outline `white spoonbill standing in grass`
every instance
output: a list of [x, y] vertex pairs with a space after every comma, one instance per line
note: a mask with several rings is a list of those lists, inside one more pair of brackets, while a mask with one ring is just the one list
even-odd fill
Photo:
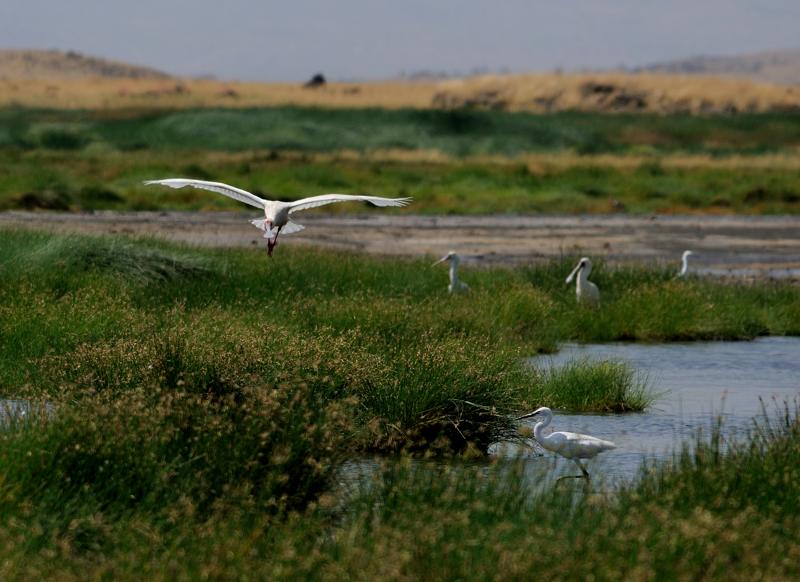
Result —
[[519, 420], [529, 418], [540, 414], [544, 416], [544, 420], [536, 423], [534, 427], [534, 438], [545, 449], [558, 454], [575, 462], [581, 470], [582, 476], [588, 480], [589, 474], [585, 467], [579, 460], [584, 459], [590, 459], [605, 451], [616, 448], [616, 445], [612, 442], [584, 434], [569, 432], [555, 432], [545, 435], [543, 431], [551, 423], [553, 416], [552, 411], [546, 407], [541, 407], [532, 412], [521, 416], [516, 419]]
[[458, 275], [458, 266], [461, 259], [453, 250], [432, 265], [435, 266], [446, 261], [450, 263], [449, 270], [449, 276], [450, 282], [448, 286], [449, 293], [460, 293], [469, 291], [469, 286], [465, 283], [459, 280]]
[[592, 264], [588, 258], [583, 257], [572, 272], [565, 278], [568, 285], [577, 274], [576, 291], [577, 301], [589, 304], [598, 304], [600, 297], [599, 288], [593, 283], [588, 281], [588, 277], [591, 272]]
[[688, 269], [688, 256], [695, 254], [690, 250], [685, 250], [682, 255], [681, 264], [681, 269], [677, 276], [678, 277], [683, 277], [687, 275]]
[[157, 184], [174, 188], [193, 187], [213, 191], [263, 210], [266, 218], [250, 220], [252, 224], [263, 231], [268, 244], [267, 248], [270, 258], [280, 233], [290, 234], [303, 230], [303, 226], [291, 221], [290, 217], [296, 212], [337, 202], [356, 201], [363, 201], [379, 207], [402, 207], [411, 202], [412, 198], [390, 198], [362, 195], [328, 194], [310, 197], [291, 202], [274, 201], [266, 200], [249, 192], [223, 183], [190, 179], [164, 179], [143, 182], [147, 185]]

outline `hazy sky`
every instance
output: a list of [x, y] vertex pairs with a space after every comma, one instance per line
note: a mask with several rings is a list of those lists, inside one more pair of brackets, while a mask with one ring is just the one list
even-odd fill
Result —
[[700, 54], [728, 54], [800, 46], [800, 0], [303, 0], [269, 1], [235, 0], [0, 0], [0, 48], [57, 48], [148, 65], [179, 75], [211, 74], [224, 79], [273, 80], [302, 80], [321, 70], [330, 78], [383, 78], [420, 70], [467, 71], [479, 67], [525, 71], [630, 66]]

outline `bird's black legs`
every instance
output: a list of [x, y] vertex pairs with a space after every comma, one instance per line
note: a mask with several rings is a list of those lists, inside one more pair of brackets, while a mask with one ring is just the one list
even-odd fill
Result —
[[584, 478], [590, 481], [590, 477], [588, 472], [585, 467], [579, 460], [575, 459], [574, 458], [574, 462], [577, 464], [581, 471]]
[[581, 475], [574, 475], [562, 476], [557, 479], [556, 483], [557, 483], [564, 479], [570, 479], [575, 478], [580, 479], [582, 478], [587, 480], [587, 484], [591, 481], [590, 476], [588, 472], [582, 463], [577, 459], [572, 460], [577, 464], [580, 469], [582, 473]]
[[277, 244], [278, 236], [282, 227], [278, 227], [277, 231], [274, 237], [268, 240], [267, 252], [269, 257], [272, 257], [273, 250]]

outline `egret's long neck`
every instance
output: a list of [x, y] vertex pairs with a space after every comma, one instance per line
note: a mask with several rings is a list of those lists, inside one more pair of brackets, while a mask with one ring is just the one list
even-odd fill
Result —
[[543, 433], [544, 428], [546, 428], [550, 423], [552, 419], [551, 415], [546, 413], [542, 413], [545, 415], [545, 419], [534, 426], [534, 436], [536, 440], [541, 442], [541, 440], [547, 438]]
[[686, 273], [688, 269], [688, 255], [683, 255], [682, 260], [682, 266], [681, 270], [679, 274], [680, 276], [684, 276]]
[[450, 284], [454, 286], [458, 283], [458, 276], [457, 272], [458, 268], [458, 261], [451, 259], [449, 269], [449, 276]]
[[580, 293], [583, 287], [585, 287], [586, 283], [588, 279], [588, 272], [585, 267], [580, 269], [577, 275], [577, 283], [576, 281], [577, 292]]

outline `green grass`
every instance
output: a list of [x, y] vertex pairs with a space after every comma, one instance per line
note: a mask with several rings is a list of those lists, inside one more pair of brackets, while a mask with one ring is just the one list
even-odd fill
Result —
[[[429, 329], [419, 318], [410, 330], [402, 319], [415, 305], [403, 292], [412, 270], [399, 273], [383, 300], [376, 296], [375, 262], [345, 256], [332, 264], [330, 255], [315, 253], [310, 263], [285, 263], [279, 272], [268, 273], [259, 255], [232, 253], [233, 261], [222, 260], [223, 253], [190, 252], [161, 245], [124, 242], [109, 238], [70, 237], [14, 233], [3, 236], [3, 321], [0, 331], [4, 347], [0, 361], [0, 387], [5, 394], [17, 394], [20, 390], [66, 400], [86, 389], [112, 397], [147, 385], [196, 393], [238, 394], [259, 383], [303, 382], [327, 401], [357, 401], [351, 448], [444, 450], [481, 449], [512, 432], [512, 423], [506, 414], [521, 406], [519, 391], [533, 377], [520, 363], [517, 350], [491, 348], [489, 337], [469, 343], [454, 329]], [[390, 264], [378, 270], [388, 274]]]
[[[605, 578], [637, 578], [651, 572], [721, 575], [740, 563], [779, 578], [796, 574], [798, 474], [797, 425], [793, 415], [757, 434], [752, 444], [733, 447], [719, 440], [687, 450], [670, 466], [644, 470], [640, 481], [613, 497], [579, 496], [547, 486], [547, 474], [531, 475], [518, 463], [413, 463], [384, 456], [375, 481], [352, 489], [341, 464], [355, 454], [407, 452], [427, 456], [482, 452], [490, 443], [519, 436], [510, 415], [544, 405], [600, 410], [630, 409], [642, 387], [624, 366], [580, 363], [550, 375], [567, 378], [561, 389], [524, 365], [523, 357], [566, 340], [749, 337], [762, 333], [799, 333], [800, 290], [784, 282], [741, 285], [698, 279], [675, 282], [667, 271], [644, 268], [609, 269], [601, 263], [593, 273], [604, 295], [600, 310], [576, 307], [573, 289], [562, 284], [572, 259], [528, 268], [463, 271], [473, 290], [462, 296], [448, 296], [445, 278], [425, 261], [382, 260], [351, 254], [287, 248], [270, 262], [258, 251], [212, 251], [117, 237], [84, 237], [0, 230], [0, 396], [51, 400], [55, 414], [35, 414], [0, 431], [0, 578], [196, 578], [200, 577], [381, 578], [527, 577], [534, 570], [572, 578], [594, 572]], [[565, 404], [554, 391], [569, 389], [581, 403]]]
[[[386, 196], [413, 196], [414, 202], [405, 212], [437, 214], [620, 212], [638, 213], [653, 212], [797, 213], [800, 209], [800, 179], [796, 170], [745, 166], [728, 168], [698, 167], [690, 169], [664, 167], [652, 162], [629, 168], [598, 164], [575, 157], [572, 166], [531, 169], [524, 164], [500, 164], [469, 162], [431, 163], [394, 161], [342, 160], [327, 161], [256, 154], [228, 157], [205, 151], [136, 152], [94, 151], [37, 151], [0, 150], [0, 209], [18, 208], [68, 210], [148, 210], [171, 209], [196, 210], [246, 210], [242, 204], [207, 191], [192, 189], [176, 190], [142, 185], [142, 180], [174, 176], [216, 180], [228, 183], [271, 197], [294, 198], [333, 191], [364, 192]], [[325, 212], [348, 211], [332, 205]]]
[[562, 381], [572, 389], [554, 388], [557, 378], [525, 367], [523, 357], [554, 350], [560, 341], [746, 339], [765, 334], [797, 334], [800, 327], [800, 290], [787, 283], [739, 285], [699, 279], [673, 280], [670, 271], [642, 268], [607, 269], [600, 263], [593, 274], [603, 293], [603, 306], [596, 310], [576, 305], [572, 289], [562, 282], [573, 260], [517, 269], [464, 270], [473, 291], [462, 296], [448, 296], [444, 276], [425, 261], [383, 260], [350, 254], [288, 248], [270, 262], [259, 251], [209, 251], [115, 237], [80, 237], [5, 230], [0, 238], [0, 394], [11, 397], [30, 395], [70, 403], [87, 392], [111, 398], [146, 387], [236, 399], [262, 385], [304, 384], [320, 401], [351, 403], [346, 447], [352, 450], [413, 451], [428, 454], [486, 450], [490, 444], [516, 435], [510, 415], [542, 405], [579, 410], [639, 410], [648, 403], [639, 383], [623, 367], [585, 364], [563, 370]]
[[[600, 262], [592, 274], [604, 297], [600, 310], [576, 305], [572, 288], [562, 282], [573, 260], [515, 269], [463, 270], [472, 292], [449, 297], [443, 273], [430, 269], [427, 261], [384, 260], [351, 254], [288, 248], [269, 262], [257, 251], [191, 249], [154, 242], [107, 237], [79, 237], [6, 230], [0, 238], [0, 341], [0, 391], [11, 396], [21, 391], [67, 399], [77, 387], [115, 395], [146, 385], [236, 394], [258, 382], [304, 381], [325, 400], [357, 400], [352, 441], [356, 447], [379, 450], [430, 449], [435, 441], [445, 450], [482, 449], [513, 431], [507, 415], [537, 405], [563, 406], [547, 382], [522, 364], [522, 357], [555, 350], [560, 341], [748, 339], [761, 334], [800, 334], [800, 291], [789, 283], [734, 284], [696, 278], [674, 281], [672, 271], [642, 267], [609, 269]], [[637, 408], [638, 390], [622, 367], [578, 366], [587, 378], [568, 381], [592, 390], [568, 406], [599, 410]]]
[[[662, 165], [661, 159], [669, 155], [698, 154], [722, 158], [734, 154], [757, 160], [760, 154], [794, 155], [800, 145], [800, 115], [787, 113], [713, 117], [625, 115], [562, 113], [550, 115], [474, 111], [356, 110], [289, 108], [100, 113], [80, 111], [5, 109], [0, 112], [0, 209], [16, 208], [75, 209], [242, 209], [240, 204], [209, 192], [144, 188], [142, 180], [173, 176], [219, 180], [276, 198], [293, 198], [333, 191], [367, 192], [388, 196], [413, 196], [416, 202], [406, 211], [427, 213], [628, 212], [797, 213], [800, 209], [800, 179], [795, 169], [740, 162], [730, 166], [698, 165], [684, 168]], [[427, 163], [413, 160], [373, 161], [366, 159], [318, 159], [317, 153], [335, 155], [343, 150], [365, 154], [389, 150], [404, 152], [435, 151], [451, 157], [448, 163]], [[569, 164], [513, 164], [514, 158], [528, 154], [562, 154], [570, 158]], [[584, 154], [634, 155], [644, 160], [637, 166], [593, 160]], [[464, 161], [463, 156], [493, 156], [513, 163]]]
[[[795, 411], [788, 410], [755, 426], [748, 440], [726, 443], [718, 429], [677, 453], [671, 463], [644, 466], [640, 477], [612, 495], [552, 484], [545, 462], [531, 468], [523, 461], [500, 461], [489, 464], [419, 464], [404, 459], [383, 461], [373, 476], [350, 488], [335, 490], [304, 510], [277, 518], [233, 497], [210, 513], [197, 513], [187, 499], [167, 505], [162, 513], [145, 503], [126, 502], [127, 511], [98, 507], [46, 474], [33, 492], [9, 487], [30, 472], [30, 457], [16, 452], [35, 444], [26, 431], [5, 432], [1, 450], [6, 487], [0, 490], [4, 511], [0, 526], [0, 571], [5, 579], [38, 577], [140, 579], [143, 574], [157, 579], [232, 578], [353, 579], [514, 580], [542, 574], [565, 579], [723, 579], [727, 580], [794, 579], [799, 575], [800, 424]], [[55, 499], [63, 504], [56, 510], [47, 501]]]
[[120, 149], [245, 151], [257, 149], [329, 152], [345, 149], [364, 151], [383, 149], [434, 149], [453, 155], [512, 155], [525, 152], [570, 150], [580, 153], [622, 153], [644, 147], [657, 152], [748, 153], [777, 152], [800, 145], [800, 117], [795, 113], [746, 114], [734, 116], [712, 116], [619, 114], [615, 115], [569, 112], [550, 114], [513, 113], [464, 110], [444, 111], [433, 110], [333, 109], [290, 107], [245, 109], [206, 109], [154, 112], [105, 112], [38, 110], [11, 108], [0, 111], [0, 122], [5, 128], [0, 146], [76, 150], [94, 141]]
[[557, 367], [546, 368], [541, 373], [540, 381], [535, 384], [536, 390], [535, 395], [531, 395], [532, 400], [538, 402], [549, 402], [551, 407], [577, 412], [588, 411], [619, 412], [642, 411], [648, 408], [657, 397], [649, 388], [646, 377], [639, 374], [624, 362], [605, 360], [596, 362], [586, 359], [578, 359]]

